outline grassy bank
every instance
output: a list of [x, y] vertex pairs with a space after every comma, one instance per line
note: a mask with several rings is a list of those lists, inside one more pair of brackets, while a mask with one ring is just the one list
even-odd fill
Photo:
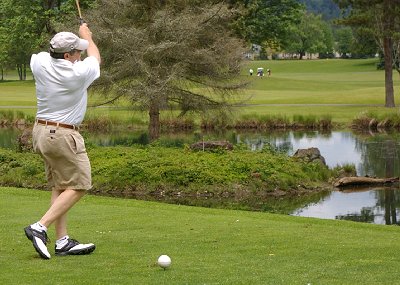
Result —
[[[398, 115], [398, 108], [384, 108], [385, 93], [384, 82], [384, 71], [375, 69], [377, 59], [350, 60], [332, 59], [324, 60], [250, 61], [245, 64], [242, 75], [243, 79], [250, 81], [250, 86], [236, 97], [236, 101], [245, 104], [234, 109], [234, 117], [227, 121], [235, 123], [249, 117], [261, 118], [270, 117], [284, 117], [289, 123], [294, 121], [298, 118], [312, 115], [316, 117], [316, 122], [320, 117], [330, 118], [334, 125], [347, 126], [364, 111], [380, 117]], [[24, 82], [14, 81], [0, 82], [0, 107], [5, 108], [12, 106], [14, 110], [20, 110], [32, 116], [35, 111], [35, 97], [33, 80]], [[87, 121], [103, 121], [114, 124], [121, 123], [125, 125], [146, 125], [148, 121], [147, 113], [136, 110], [119, 109], [114, 107], [127, 107], [126, 102], [121, 102], [108, 108], [89, 108], [88, 112]], [[262, 78], [255, 76], [250, 77], [246, 71], [251, 67], [255, 70], [259, 67], [269, 68], [273, 71], [271, 77], [266, 76]], [[94, 105], [105, 100], [98, 94], [90, 93], [89, 105]], [[176, 117], [177, 113], [165, 110], [162, 114], [162, 119], [166, 122]], [[196, 116], [191, 116], [187, 119], [196, 126], [200, 125], [202, 119]], [[396, 95], [400, 84], [397, 79], [398, 75], [394, 73], [394, 85]], [[213, 123], [212, 115], [205, 118]], [[400, 103], [397, 95], [395, 101]]]
[[[262, 213], [198, 208], [139, 201], [86, 196], [72, 210], [69, 217], [71, 236], [83, 242], [95, 242], [97, 250], [90, 256], [53, 257], [49, 260], [41, 260], [23, 233], [23, 227], [39, 218], [47, 208], [50, 192], [0, 187], [0, 204], [1, 210], [0, 229], [0, 260], [2, 273], [0, 279], [1, 284], [196, 284], [365, 284], [394, 284], [398, 283], [400, 260], [397, 254], [400, 248], [395, 236], [399, 234], [399, 227], [373, 225], [342, 221], [321, 220]], [[160, 254], [169, 254], [172, 259], [172, 266], [165, 271], [154, 264]], [[49, 246], [50, 253], [54, 253], [54, 233], [51, 227], [49, 234], [53, 241]]]
[[[252, 151], [247, 148], [238, 146], [232, 151], [196, 151], [185, 148], [163, 147], [155, 145], [148, 146], [122, 147], [89, 147], [88, 153], [91, 160], [94, 191], [105, 194], [110, 192], [127, 193], [133, 193], [139, 195], [146, 195], [150, 194], [164, 196], [173, 195], [198, 195], [232, 197], [252, 197], [272, 195], [277, 191], [284, 193], [288, 191], [313, 189], [336, 174], [337, 170], [331, 170], [317, 162], [309, 163], [293, 158], [267, 147], [260, 151]], [[46, 183], [43, 168], [43, 162], [39, 155], [29, 152], [20, 153], [10, 150], [0, 149], [0, 185], [35, 188], [45, 188]]]

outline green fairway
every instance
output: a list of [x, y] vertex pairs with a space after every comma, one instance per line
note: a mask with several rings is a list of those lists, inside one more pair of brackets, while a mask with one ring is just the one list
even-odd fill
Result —
[[[376, 69], [377, 59], [360, 59], [354, 60], [331, 59], [327, 60], [289, 60], [247, 61], [243, 68], [242, 79], [251, 81], [249, 85], [235, 100], [243, 105], [235, 109], [235, 119], [240, 120], [242, 116], [272, 116], [281, 115], [291, 119], [296, 115], [302, 115], [329, 116], [333, 122], [344, 123], [349, 123], [363, 112], [373, 112], [380, 116], [399, 114], [398, 108], [385, 108], [385, 90], [384, 71]], [[20, 110], [32, 116], [36, 109], [36, 102], [33, 79], [24, 82], [16, 81], [10, 81], [0, 82], [0, 108], [7, 109], [11, 105], [13, 110]], [[89, 108], [88, 115], [96, 120], [108, 118], [115, 122], [147, 124], [148, 117], [146, 112], [114, 108], [122, 106], [126, 108], [127, 102], [123, 101], [113, 105], [111, 109], [99, 108]], [[256, 71], [258, 67], [269, 68], [273, 71], [271, 77], [266, 76], [262, 78], [248, 75], [249, 67]], [[89, 105], [95, 105], [105, 100], [101, 95], [90, 92]], [[396, 104], [400, 104], [398, 93], [399, 87], [398, 75], [394, 70], [394, 87]], [[170, 111], [162, 113], [162, 117], [170, 116]]]
[[[396, 227], [285, 216], [274, 214], [200, 208], [140, 201], [90, 196], [84, 197], [70, 213], [70, 236], [84, 242], [94, 242], [97, 246], [96, 252], [87, 256], [53, 257], [49, 260], [41, 260], [24, 234], [23, 227], [37, 220], [48, 207], [49, 192], [11, 188], [0, 188], [0, 248], [1, 284], [394, 284], [398, 283], [400, 260], [398, 256], [400, 245], [396, 237], [400, 229]], [[155, 264], [160, 254], [168, 254], [172, 259], [172, 266], [164, 271]], [[51, 227], [49, 234], [53, 241], [49, 246], [50, 253], [54, 253], [54, 232]]]
[[[261, 66], [271, 68], [272, 72], [272, 77], [252, 77], [252, 83], [247, 91], [251, 98], [253, 104], [355, 104], [379, 104], [384, 105], [384, 72], [375, 68], [376, 59], [362, 60], [336, 60], [280, 61], [262, 61], [249, 63], [250, 67]], [[400, 84], [395, 82], [395, 88]]]
[[31, 79], [27, 81], [18, 81], [0, 82], [0, 106], [29, 106], [36, 107], [36, 100], [34, 83]]

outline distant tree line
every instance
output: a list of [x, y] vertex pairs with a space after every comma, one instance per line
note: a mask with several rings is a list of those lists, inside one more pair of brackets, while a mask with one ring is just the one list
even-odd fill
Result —
[[299, 2], [305, 6], [308, 12], [318, 15], [321, 15], [323, 20], [329, 22], [336, 19], [340, 18], [341, 14], [341, 11], [339, 7], [334, 1], [335, 0], [298, 0], [298, 2]]
[[[291, 53], [297, 52], [301, 58], [304, 53], [315, 53], [328, 54], [338, 49], [334, 42], [340, 42], [339, 48], [347, 47], [342, 53], [349, 53], [352, 44], [343, 41], [349, 39], [340, 34], [336, 37], [335, 31], [329, 29], [329, 23], [325, 21], [329, 9], [315, 9], [315, 7], [326, 7], [322, 4], [315, 6], [317, 2], [325, 3], [327, 1], [271, 0], [232, 0], [198, 1], [168, 0], [170, 1], [142, 1], [143, 5], [157, 7], [157, 4], [177, 7], [184, 5], [193, 7], [199, 3], [208, 3], [208, 5], [217, 5], [224, 4], [228, 6], [232, 14], [229, 25], [232, 32], [239, 38], [250, 44], [259, 44], [270, 53], [283, 51]], [[0, 6], [0, 66], [2, 70], [16, 67], [22, 81], [26, 76], [26, 69], [30, 55], [46, 46], [49, 38], [62, 28], [68, 27], [69, 23], [76, 23], [77, 13], [74, 0], [2, 0]], [[93, 0], [81, 0], [80, 4], [83, 11], [88, 14], [98, 6], [99, 1]], [[310, 5], [315, 2], [308, 10], [302, 4]], [[314, 13], [321, 10], [321, 17]], [[355, 43], [354, 37], [350, 39]], [[330, 3], [327, 7], [332, 8]]]
[[[188, 1], [178, 0], [152, 1], [148, 0], [141, 2], [150, 9], [158, 9], [163, 6], [178, 7], [193, 7], [202, 3], [212, 6], [224, 4], [230, 9], [231, 16], [228, 25], [233, 35], [245, 41], [249, 48], [253, 43], [262, 46], [264, 56], [282, 52], [296, 54], [301, 58], [307, 53], [320, 54], [320, 57], [333, 57], [333, 52], [337, 52], [343, 57], [367, 57], [376, 54], [378, 49], [376, 41], [365, 35], [365, 33], [353, 27], [338, 26], [336, 21], [340, 15], [339, 2], [342, 7], [346, 1], [322, 0], [224, 0], [204, 1], [192, 0]], [[4, 69], [17, 68], [21, 80], [26, 79], [26, 69], [31, 54], [46, 47], [49, 38], [63, 27], [73, 28], [72, 23], [76, 23], [77, 13], [74, 0], [2, 0], [0, 7], [0, 68], [3, 74]], [[80, 4], [83, 11], [88, 14], [98, 9], [100, 1], [92, 0], [81, 0]]]

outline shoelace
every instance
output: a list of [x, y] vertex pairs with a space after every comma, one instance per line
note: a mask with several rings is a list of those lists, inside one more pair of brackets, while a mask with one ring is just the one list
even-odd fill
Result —
[[80, 244], [79, 241], [75, 240], [77, 239], [71, 239], [70, 237], [69, 241], [75, 245], [73, 246], [78, 245]]
[[47, 234], [48, 233], [44, 231], [44, 235], [45, 239], [44, 243], [47, 244], [47, 243], [51, 243], [51, 241]]
[[81, 244], [76, 240], [71, 238], [68, 238], [67, 242], [63, 247], [57, 248], [57, 245], [55, 245], [56, 247], [56, 249], [60, 250], [65, 248], [69, 248], [68, 249], [75, 247], [74, 246]]
[[48, 236], [46, 231], [39, 231], [31, 228], [31, 231], [34, 232], [41, 234], [43, 234], [44, 240], [41, 238], [40, 237], [41, 236], [36, 236], [38, 237], [45, 243], [46, 246], [48, 244], [46, 243], [51, 243], [51, 241], [49, 237]]

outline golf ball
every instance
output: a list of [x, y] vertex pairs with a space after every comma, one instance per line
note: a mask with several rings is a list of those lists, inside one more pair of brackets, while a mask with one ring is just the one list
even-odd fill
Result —
[[163, 255], [159, 256], [159, 257], [157, 262], [160, 267], [165, 268], [169, 267], [171, 264], [171, 258], [167, 255]]

